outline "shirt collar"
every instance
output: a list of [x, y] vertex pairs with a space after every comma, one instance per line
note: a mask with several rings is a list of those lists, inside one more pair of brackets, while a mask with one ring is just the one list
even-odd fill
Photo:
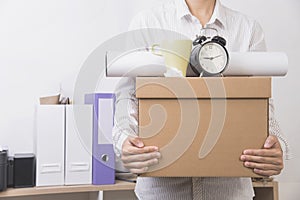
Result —
[[192, 16], [192, 15], [185, 0], [174, 0], [176, 7], [177, 15], [178, 19], [181, 19], [185, 17], [186, 16]]
[[[219, 0], [216, 0], [216, 2], [214, 10], [211, 18], [207, 24], [212, 24], [218, 21], [225, 27], [226, 26], [225, 15], [225, 9]], [[176, 7], [177, 11], [177, 16], [180, 20], [181, 19], [187, 16], [191, 17], [193, 16], [191, 13], [185, 0], [175, 0]]]

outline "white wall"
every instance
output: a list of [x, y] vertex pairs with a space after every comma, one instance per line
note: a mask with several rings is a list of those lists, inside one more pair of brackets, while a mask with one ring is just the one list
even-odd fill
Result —
[[[91, 0], [87, 1], [81, 0], [29, 0], [25, 1], [19, 0], [0, 0], [0, 82], [1, 100], [0, 109], [1, 113], [0, 118], [0, 144], [9, 146], [11, 153], [18, 152], [31, 152], [33, 147], [32, 140], [34, 105], [38, 102], [38, 98], [41, 96], [58, 93], [62, 84], [66, 91], [68, 95], [72, 89], [73, 83], [82, 64], [91, 52], [104, 41], [115, 35], [127, 30], [129, 22], [132, 17], [139, 9], [142, 3], [138, 1], [129, 1], [107, 0]], [[151, 1], [143, 1], [144, 6], [150, 5]], [[113, 87], [105, 86], [106, 91]]]
[[[33, 152], [33, 121], [34, 105], [38, 102], [38, 96], [57, 93], [62, 83], [69, 94], [72, 89], [72, 82], [75, 78], [80, 67], [91, 51], [108, 38], [126, 30], [129, 22], [133, 15], [140, 9], [162, 2], [158, 0], [65, 0], [0, 0], [0, 90], [1, 94], [0, 107], [0, 144], [9, 146], [11, 153], [18, 152]], [[297, 91], [300, 91], [300, 82], [297, 76], [300, 72], [298, 61], [300, 50], [300, 41], [299, 37], [300, 31], [300, 0], [251, 0], [246, 1], [234, 0], [223, 0], [224, 4], [256, 18], [261, 24], [265, 32], [268, 47], [270, 51], [285, 51], [289, 57], [289, 73], [285, 78], [274, 78], [273, 96], [275, 100], [277, 117], [293, 149], [294, 159], [286, 162], [285, 170], [278, 178], [280, 182], [280, 193], [281, 199], [297, 200], [300, 196], [300, 179], [298, 170], [300, 166], [300, 149], [297, 144], [300, 139], [300, 105], [300, 96]], [[104, 89], [108, 90], [114, 86], [109, 83]]]

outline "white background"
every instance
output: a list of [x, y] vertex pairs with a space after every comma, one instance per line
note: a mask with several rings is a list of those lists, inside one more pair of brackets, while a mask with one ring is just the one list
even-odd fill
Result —
[[[126, 31], [130, 20], [139, 10], [163, 2], [159, 0], [49, 0], [29, 0], [25, 1], [9, 0], [0, 0], [0, 91], [1, 95], [0, 106], [0, 144], [9, 146], [11, 153], [20, 152], [33, 152], [34, 106], [38, 101], [39, 96], [58, 93], [61, 84], [65, 94], [70, 94], [72, 90], [72, 83], [75, 79], [80, 67], [89, 54], [104, 41], [117, 34]], [[251, 0], [246, 1], [234, 0], [222, 0], [223, 4], [243, 12], [257, 19], [264, 29], [269, 51], [283, 51], [287, 53], [289, 58], [289, 74], [283, 78], [274, 78], [273, 85], [273, 96], [275, 100], [276, 115], [291, 145], [294, 159], [287, 161], [283, 173], [277, 178], [280, 182], [280, 195], [281, 199], [295, 200], [300, 198], [300, 157], [300, 150], [299, 146], [300, 138], [300, 93], [299, 69], [300, 47], [300, 0]], [[100, 87], [104, 90], [112, 90], [113, 82], [109, 81]]]

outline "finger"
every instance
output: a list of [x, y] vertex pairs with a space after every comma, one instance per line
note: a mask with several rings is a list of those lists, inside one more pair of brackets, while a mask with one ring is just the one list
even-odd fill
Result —
[[247, 155], [243, 155], [239, 158], [243, 161], [247, 161], [259, 163], [271, 164], [278, 165], [282, 164], [282, 159], [277, 158], [273, 157], [269, 157], [253, 156]]
[[122, 154], [125, 155], [133, 155], [147, 153], [158, 151], [158, 147], [154, 146], [146, 146], [141, 148], [132, 146], [128, 146], [124, 148], [123, 149]]
[[122, 159], [123, 163], [135, 162], [146, 161], [150, 160], [155, 158], [158, 159], [162, 156], [161, 155], [159, 152], [153, 152], [149, 153], [139, 154], [134, 155], [122, 156]]
[[144, 167], [146, 168], [138, 169], [130, 169], [129, 171], [134, 174], [140, 174], [144, 173], [148, 171], [148, 167]]
[[136, 137], [135, 138], [131, 137], [129, 138], [129, 142], [133, 145], [137, 147], [141, 147], [139, 148], [144, 147], [144, 143], [143, 142], [140, 138]]
[[270, 176], [277, 175], [281, 172], [280, 171], [272, 170], [266, 170], [254, 169], [253, 172], [259, 175], [269, 177]]
[[146, 167], [152, 166], [156, 164], [158, 164], [159, 160], [158, 162], [158, 159], [152, 159], [147, 161], [141, 162], [136, 162], [124, 163], [124, 167], [128, 169], [142, 169]]
[[260, 156], [267, 157], [282, 157], [282, 151], [278, 149], [246, 149], [248, 150], [244, 150], [243, 154], [246, 155]]
[[268, 136], [264, 144], [264, 148], [267, 148], [268, 149], [273, 147], [278, 141], [277, 137], [272, 135]]
[[246, 161], [248, 162], [244, 162], [244, 166], [248, 168], [256, 169], [261, 170], [267, 171], [269, 170], [280, 171], [282, 170], [282, 166], [280, 165], [276, 165], [261, 163], [250, 162]]

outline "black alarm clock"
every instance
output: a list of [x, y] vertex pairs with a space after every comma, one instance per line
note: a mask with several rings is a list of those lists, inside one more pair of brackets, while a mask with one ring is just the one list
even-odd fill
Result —
[[229, 55], [227, 49], [225, 48], [226, 42], [224, 38], [219, 36], [215, 36], [210, 39], [205, 36], [197, 36], [193, 43], [193, 48], [191, 54], [190, 61], [190, 65], [192, 69], [197, 75], [202, 76], [217, 76], [222, 75], [222, 73], [226, 68], [228, 64], [229, 59]]

